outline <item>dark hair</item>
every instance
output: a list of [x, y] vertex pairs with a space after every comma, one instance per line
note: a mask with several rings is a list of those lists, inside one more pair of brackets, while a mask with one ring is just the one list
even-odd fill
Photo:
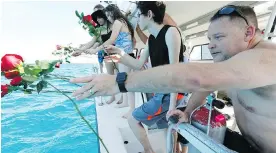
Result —
[[94, 21], [95, 22], [97, 23], [97, 26], [101, 26], [100, 25], [97, 20], [97, 18], [101, 18], [104, 19], [107, 25], [107, 29], [111, 29], [108, 27], [111, 25], [110, 20], [109, 22], [104, 12], [104, 6], [103, 6], [100, 4], [99, 4], [95, 6], [94, 9], [98, 9], [99, 10], [95, 11], [91, 14], [92, 18]]
[[[246, 19], [248, 23], [249, 22], [248, 24], [253, 24], [256, 28], [258, 31], [258, 23], [256, 13], [255, 14], [254, 9], [248, 6], [234, 6], [236, 10], [237, 9]], [[227, 14], [220, 15], [218, 10], [218, 12], [209, 20], [212, 22], [218, 19], [226, 16], [230, 17], [230, 20], [241, 19], [243, 18], [236, 12], [231, 13], [226, 15]], [[228, 6], [230, 6], [230, 5], [227, 5], [226, 7], [225, 5], [222, 9], [227, 7]], [[231, 7], [232, 6], [233, 6], [232, 4]]]
[[163, 23], [164, 16], [165, 14], [166, 6], [163, 2], [155, 1], [140, 1], [137, 3], [137, 7], [141, 12], [141, 14], [145, 15], [147, 14], [150, 9], [154, 15], [153, 18], [153, 19], [156, 23], [161, 24]]
[[100, 4], [98, 4], [93, 8], [95, 9], [104, 10], [104, 6]]
[[115, 5], [113, 4], [108, 5], [105, 9], [105, 12], [111, 12], [113, 17], [114, 22], [116, 20], [117, 20], [121, 21], [126, 24], [128, 28], [131, 35], [131, 39], [134, 40], [134, 30], [131, 24], [127, 19], [121, 12], [119, 8]]

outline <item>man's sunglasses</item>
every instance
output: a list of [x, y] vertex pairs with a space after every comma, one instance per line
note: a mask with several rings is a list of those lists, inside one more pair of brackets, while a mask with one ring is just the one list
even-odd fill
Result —
[[235, 13], [236, 14], [240, 17], [244, 19], [247, 24], [248, 25], [249, 25], [248, 21], [241, 11], [237, 8], [235, 6], [229, 5], [225, 7], [224, 7], [217, 12], [215, 16], [226, 15], [230, 15]]

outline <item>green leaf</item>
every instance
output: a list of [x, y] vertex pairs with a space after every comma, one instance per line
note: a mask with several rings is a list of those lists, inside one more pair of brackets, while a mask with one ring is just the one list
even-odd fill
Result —
[[38, 77], [37, 76], [27, 75], [23, 75], [22, 78], [24, 80], [31, 83], [37, 81], [38, 79]]
[[41, 81], [43, 85], [43, 87], [47, 88], [45, 87], [47, 87], [47, 82], [43, 80]]
[[67, 63], [69, 63], [71, 62], [66, 60]]
[[50, 67], [49, 62], [50, 61], [42, 60], [44, 61], [39, 61], [39, 65], [41, 69], [48, 69]]
[[38, 74], [43, 70], [37, 65], [26, 65], [24, 68], [24, 73], [30, 75], [38, 76]]
[[4, 76], [5, 73], [1, 71], [1, 76]]
[[23, 80], [22, 80], [21, 84], [22, 84], [24, 89], [27, 89], [28, 86], [27, 81]]
[[11, 91], [15, 91], [20, 89], [20, 87], [18, 86], [9, 86], [8, 91], [9, 89], [9, 93]]
[[30, 84], [29, 87], [34, 88], [37, 86], [33, 84]]
[[41, 92], [44, 87], [44, 85], [43, 81], [41, 81], [38, 83], [37, 84], [36, 88], [37, 86], [37, 90], [38, 94]]
[[81, 17], [77, 10], [75, 12], [76, 16], [80, 18]]
[[83, 11], [81, 14], [81, 19], [83, 19], [84, 15]]
[[24, 89], [24, 94], [32, 94], [32, 91], [34, 90], [30, 89], [26, 89], [25, 91]]

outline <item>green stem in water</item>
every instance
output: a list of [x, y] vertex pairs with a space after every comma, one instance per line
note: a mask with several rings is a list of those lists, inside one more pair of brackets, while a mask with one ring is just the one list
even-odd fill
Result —
[[48, 84], [61, 93], [65, 96], [72, 102], [75, 107], [75, 108], [83, 121], [85, 122], [92, 131], [98, 138], [104, 147], [107, 152], [108, 153], [109, 153], [109, 152], [106, 146], [103, 141], [99, 136], [97, 133], [85, 118], [82, 114], [77, 105], [72, 98], [71, 98], [64, 93], [62, 93], [64, 92], [58, 89], [54, 86], [48, 82], [46, 80], [47, 84]]
[[[65, 78], [69, 76], [64, 77], [66, 76], [60, 76], [52, 74], [47, 74], [53, 76], [59, 79], [70, 82], [71, 84], [70, 79], [69, 78]], [[71, 83], [73, 84], [80, 87], [82, 86], [75, 83]]]

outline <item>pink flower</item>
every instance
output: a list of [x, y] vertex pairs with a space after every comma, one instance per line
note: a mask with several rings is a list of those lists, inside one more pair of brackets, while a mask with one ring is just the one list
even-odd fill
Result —
[[63, 49], [62, 48], [62, 46], [58, 45], [56, 45], [56, 49], [59, 50]]
[[55, 67], [58, 68], [60, 68], [60, 63], [58, 63], [60, 62], [56, 63]]

